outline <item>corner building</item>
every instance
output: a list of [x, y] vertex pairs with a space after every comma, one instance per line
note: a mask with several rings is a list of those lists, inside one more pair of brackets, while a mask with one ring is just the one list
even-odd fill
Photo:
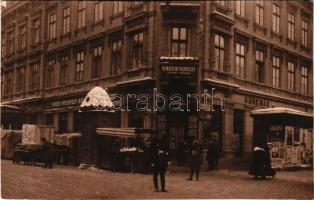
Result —
[[[2, 88], [1, 98], [2, 104], [13, 106], [23, 109], [23, 123], [54, 125], [57, 132], [62, 133], [80, 131], [85, 122], [78, 113], [80, 104], [89, 90], [96, 86], [106, 87], [109, 94], [152, 94], [154, 88], [169, 97], [173, 92], [181, 95], [192, 94], [201, 95], [205, 89], [225, 96], [225, 112], [219, 112], [219, 101], [213, 102], [215, 111], [195, 111], [196, 102], [191, 102], [192, 112], [172, 112], [168, 110], [162, 112], [142, 111], [116, 112], [116, 127], [133, 127], [153, 129], [168, 136], [171, 148], [175, 148], [180, 138], [197, 137], [203, 142], [212, 135], [218, 136], [222, 157], [244, 156], [252, 151], [253, 139], [253, 119], [249, 113], [257, 109], [277, 107], [284, 107], [312, 113], [313, 91], [312, 37], [313, 33], [313, 16], [312, 3], [308, 1], [165, 1], [155, 2], [135, 1], [131, 2], [71, 1], [11, 1], [3, 8], [1, 37], [2, 45], [1, 84]], [[3, 118], [1, 123], [3, 128], [20, 128], [20, 124]], [[136, 104], [131, 101], [131, 108]]]

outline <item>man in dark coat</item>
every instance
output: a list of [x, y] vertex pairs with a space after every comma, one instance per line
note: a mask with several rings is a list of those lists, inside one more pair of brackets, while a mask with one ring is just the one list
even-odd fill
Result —
[[43, 156], [42, 154], [44, 161], [44, 167], [47, 168], [53, 168], [53, 164], [55, 155], [53, 154], [55, 154], [53, 144], [45, 139], [45, 138], [40, 139], [42, 140], [42, 152]]
[[218, 164], [219, 154], [218, 146], [216, 140], [212, 138], [209, 142], [208, 147], [207, 162], [208, 160], [208, 170], [212, 170], [217, 169]]
[[202, 151], [201, 146], [198, 140], [196, 139], [195, 139], [192, 144], [190, 150], [190, 177], [186, 180], [193, 180], [193, 175], [195, 171], [196, 175], [196, 181], [200, 180], [199, 179], [199, 174], [201, 158]]
[[168, 164], [168, 151], [166, 147], [164, 142], [162, 143], [159, 138], [154, 138], [151, 143], [150, 157], [153, 174], [154, 189], [156, 193], [157, 192], [159, 191], [158, 186], [158, 173], [160, 177], [161, 187], [161, 192], [166, 192], [165, 187], [165, 175]]

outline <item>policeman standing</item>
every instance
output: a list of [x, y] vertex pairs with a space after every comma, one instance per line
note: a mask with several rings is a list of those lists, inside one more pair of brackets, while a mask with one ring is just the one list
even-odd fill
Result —
[[151, 164], [153, 172], [154, 191], [157, 192], [159, 191], [158, 182], [158, 175], [160, 176], [161, 188], [160, 192], [166, 192], [165, 187], [165, 175], [168, 164], [168, 152], [164, 142], [161, 143], [161, 140], [158, 138], [154, 138], [151, 143], [151, 157], [150, 155], [151, 160]]

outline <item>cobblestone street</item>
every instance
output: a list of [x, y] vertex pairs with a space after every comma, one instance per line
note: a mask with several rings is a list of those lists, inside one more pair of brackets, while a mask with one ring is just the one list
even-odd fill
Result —
[[247, 175], [247, 171], [240, 171], [220, 170], [213, 172], [201, 172], [200, 181], [185, 181], [188, 175], [182, 170], [176, 173], [170, 167], [170, 171], [167, 177], [167, 193], [153, 192], [152, 181], [152, 176], [140, 174], [122, 173], [114, 173], [103, 171], [82, 170], [72, 167], [57, 166], [52, 169], [44, 169], [38, 166], [28, 166], [12, 164], [11, 161], [2, 160], [1, 194], [2, 198], [45, 199], [52, 198], [56, 199], [73, 198], [80, 199], [93, 198], [287, 198], [291, 199], [298, 198], [313, 198], [313, 175], [311, 170], [295, 171], [280, 171], [274, 179], [256, 180]]

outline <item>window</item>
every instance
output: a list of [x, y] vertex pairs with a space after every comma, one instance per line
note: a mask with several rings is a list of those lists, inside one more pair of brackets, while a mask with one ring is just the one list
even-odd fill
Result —
[[23, 27], [22, 25], [19, 29], [19, 45], [20, 49], [25, 49], [26, 47], [26, 29], [25, 24]]
[[260, 1], [256, 1], [256, 8], [255, 15], [256, 13], [255, 19], [255, 23], [256, 23], [262, 26], [264, 25], [264, 4], [263, 0], [258, 0]]
[[64, 84], [67, 83], [68, 79], [68, 64], [69, 56], [65, 55], [67, 56], [62, 56], [61, 58], [60, 73], [60, 84]]
[[48, 26], [49, 34], [49, 39], [53, 39], [56, 38], [56, 13], [52, 13], [54, 14], [50, 14], [49, 17], [49, 28]]
[[32, 41], [33, 43], [31, 44], [36, 45], [39, 43], [40, 39], [40, 23], [39, 19], [35, 19], [34, 21], [33, 19], [33, 26], [32, 24], [33, 28]]
[[7, 36], [8, 44], [8, 54], [9, 56], [13, 54], [14, 50], [14, 32], [12, 31], [10, 32], [9, 32]]
[[245, 17], [245, 3], [247, 3], [243, 0], [238, 0], [236, 1], [235, 2], [235, 13], [238, 15], [242, 17]]
[[292, 40], [295, 40], [295, 15], [290, 13], [288, 13], [288, 38]]
[[224, 71], [225, 59], [225, 38], [222, 36], [218, 34], [215, 34], [215, 65], [216, 69], [220, 71]]
[[221, 6], [225, 7], [226, 5], [226, 0], [216, 0], [216, 3]]
[[76, 61], [75, 76], [75, 81], [82, 81], [83, 79], [84, 63], [84, 52], [82, 51], [76, 53]]
[[5, 94], [8, 94], [9, 95], [13, 93], [13, 80], [12, 82], [13, 78], [13, 71], [11, 71], [6, 74], [5, 89]]
[[173, 56], [182, 57], [187, 56], [187, 28], [181, 27], [173, 27], [172, 29], [171, 46], [171, 56]]
[[116, 74], [120, 72], [121, 71], [122, 61], [122, 41], [121, 39], [119, 40], [113, 41], [111, 45], [111, 72], [112, 74]]
[[24, 90], [25, 84], [25, 67], [21, 67], [17, 69], [17, 76], [16, 87], [16, 91], [18, 92], [22, 92], [20, 91]]
[[255, 53], [256, 58], [255, 75], [255, 81], [260, 82], [264, 82], [264, 52], [259, 50], [256, 50]]
[[94, 11], [94, 20], [95, 22], [99, 21], [103, 19], [103, 2], [99, 1], [98, 0], [95, 4]]
[[273, 9], [272, 14], [272, 31], [275, 33], [279, 33], [280, 31], [280, 7], [278, 5], [274, 4], [273, 3], [272, 11]]
[[304, 66], [302, 66], [301, 69], [301, 90], [302, 94], [307, 94], [308, 92], [308, 68]]
[[308, 46], [308, 23], [306, 21], [302, 20], [302, 24], [301, 39], [301, 44], [306, 47]]
[[48, 59], [47, 68], [46, 84], [46, 86], [47, 88], [52, 87], [54, 84], [54, 71], [55, 59], [50, 59], [49, 61]]
[[67, 114], [66, 112], [62, 112], [60, 113], [59, 114], [59, 127], [58, 131], [61, 133], [66, 133], [67, 131]]
[[272, 59], [272, 67], [273, 65], [272, 72], [272, 85], [275, 87], [280, 87], [280, 59], [279, 57], [273, 56]]
[[288, 61], [288, 90], [290, 90], [294, 91], [295, 89], [295, 63], [293, 62]]
[[113, 4], [113, 13], [114, 15], [119, 13], [123, 11], [123, 2], [121, 1], [114, 1]]
[[30, 70], [29, 74], [30, 72], [29, 76], [30, 78], [29, 89], [32, 89], [30, 90], [37, 88], [38, 84], [39, 67], [39, 63], [37, 62], [31, 65], [30, 66]]
[[78, 1], [78, 23], [77, 27], [80, 28], [85, 27], [86, 23], [86, 2], [84, 1]]
[[5, 38], [2, 33], [1, 44], [1, 58], [4, 58], [6, 50], [5, 48], [6, 48], [5, 42]]
[[244, 71], [245, 63], [245, 46], [243, 44], [237, 43], [236, 44], [236, 70], [235, 72], [236, 76], [243, 78], [244, 78], [244, 73], [245, 69]]
[[70, 31], [70, 7], [66, 7], [68, 8], [64, 8], [63, 11], [63, 26], [62, 30], [63, 34], [69, 33]]
[[134, 34], [132, 40], [132, 67], [133, 69], [140, 68], [143, 64], [143, 32], [139, 32], [141, 33]]
[[93, 55], [92, 72], [92, 78], [100, 77], [101, 73], [101, 60], [102, 50], [102, 46], [98, 46], [98, 47], [93, 48]]

